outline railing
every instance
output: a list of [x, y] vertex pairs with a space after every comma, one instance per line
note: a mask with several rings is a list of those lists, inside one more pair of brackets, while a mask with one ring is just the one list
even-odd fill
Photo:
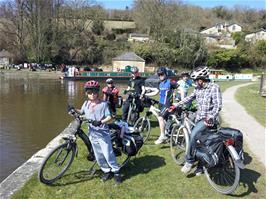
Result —
[[[93, 72], [95, 71], [91, 72], [90, 71], [88, 72], [82, 72], [81, 71], [80, 76], [86, 76], [101, 77], [121, 77], [119, 76], [130, 77], [131, 75], [131, 73], [129, 72]], [[140, 74], [142, 75], [140, 76], [144, 77], [148, 77], [154, 74], [155, 73], [151, 73], [145, 72]]]

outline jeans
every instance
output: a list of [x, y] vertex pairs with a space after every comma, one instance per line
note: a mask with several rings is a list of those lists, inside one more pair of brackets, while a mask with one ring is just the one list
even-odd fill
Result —
[[186, 157], [186, 161], [191, 164], [195, 162], [195, 156], [196, 142], [197, 140], [208, 127], [204, 124], [204, 120], [200, 120], [202, 121], [197, 122], [195, 126], [192, 130], [190, 137], [190, 143], [189, 141], [188, 151]]
[[110, 171], [115, 173], [119, 171], [120, 167], [117, 162], [115, 154], [114, 154], [110, 136], [108, 133], [104, 133], [101, 135], [100, 136], [98, 132], [90, 132], [90, 133], [89, 137], [92, 144], [92, 145], [97, 162], [101, 169], [104, 173], [110, 172]]

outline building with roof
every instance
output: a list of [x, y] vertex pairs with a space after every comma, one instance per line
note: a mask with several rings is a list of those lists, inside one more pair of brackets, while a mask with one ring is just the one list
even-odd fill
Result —
[[118, 72], [123, 71], [125, 70], [127, 66], [134, 66], [138, 67], [138, 68], [140, 72], [144, 72], [145, 70], [145, 60], [137, 55], [133, 52], [127, 52], [112, 59], [113, 69], [113, 71]]
[[211, 27], [203, 30], [199, 33], [208, 35], [212, 34], [210, 35], [221, 35], [225, 33], [229, 33], [229, 34], [237, 32], [241, 32], [242, 31], [242, 27], [239, 25], [235, 23], [228, 24], [225, 22], [223, 23], [218, 23]]
[[4, 49], [1, 51], [0, 52], [0, 67], [4, 67], [10, 64], [11, 62], [12, 64], [13, 56], [13, 55]]
[[250, 34], [247, 34], [245, 37], [245, 41], [254, 43], [260, 40], [266, 40], [266, 31], [265, 29], [261, 29], [257, 31]]

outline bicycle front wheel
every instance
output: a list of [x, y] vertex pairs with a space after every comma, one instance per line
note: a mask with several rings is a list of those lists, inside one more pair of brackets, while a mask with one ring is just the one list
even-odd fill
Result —
[[143, 142], [144, 142], [148, 139], [150, 134], [151, 128], [150, 120], [148, 118], [143, 117], [139, 118], [136, 122], [135, 121], [134, 128], [138, 129], [138, 130], [143, 138]]
[[187, 129], [184, 127], [180, 127], [176, 125], [174, 125], [171, 132], [170, 141], [170, 145], [171, 155], [173, 159], [178, 165], [182, 165], [185, 161], [185, 157], [189, 141], [189, 138]]
[[225, 151], [222, 156], [219, 164], [216, 166], [212, 168], [208, 168], [208, 169], [204, 167], [204, 172], [211, 186], [218, 192], [224, 194], [229, 194], [235, 191], [239, 183], [240, 175], [240, 170], [236, 165], [233, 156], [229, 150], [225, 149]]
[[74, 160], [76, 148], [72, 145], [69, 145], [69, 143], [65, 143], [60, 145], [53, 150], [48, 155], [44, 160], [39, 171], [38, 177], [41, 182], [48, 185], [53, 183], [64, 175], [64, 174], [70, 166]]

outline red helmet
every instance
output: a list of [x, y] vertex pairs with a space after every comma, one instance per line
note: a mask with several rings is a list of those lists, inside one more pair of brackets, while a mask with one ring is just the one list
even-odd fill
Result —
[[92, 80], [89, 81], [84, 84], [84, 87], [85, 91], [90, 90], [98, 90], [99, 92], [100, 88], [99, 82]]

